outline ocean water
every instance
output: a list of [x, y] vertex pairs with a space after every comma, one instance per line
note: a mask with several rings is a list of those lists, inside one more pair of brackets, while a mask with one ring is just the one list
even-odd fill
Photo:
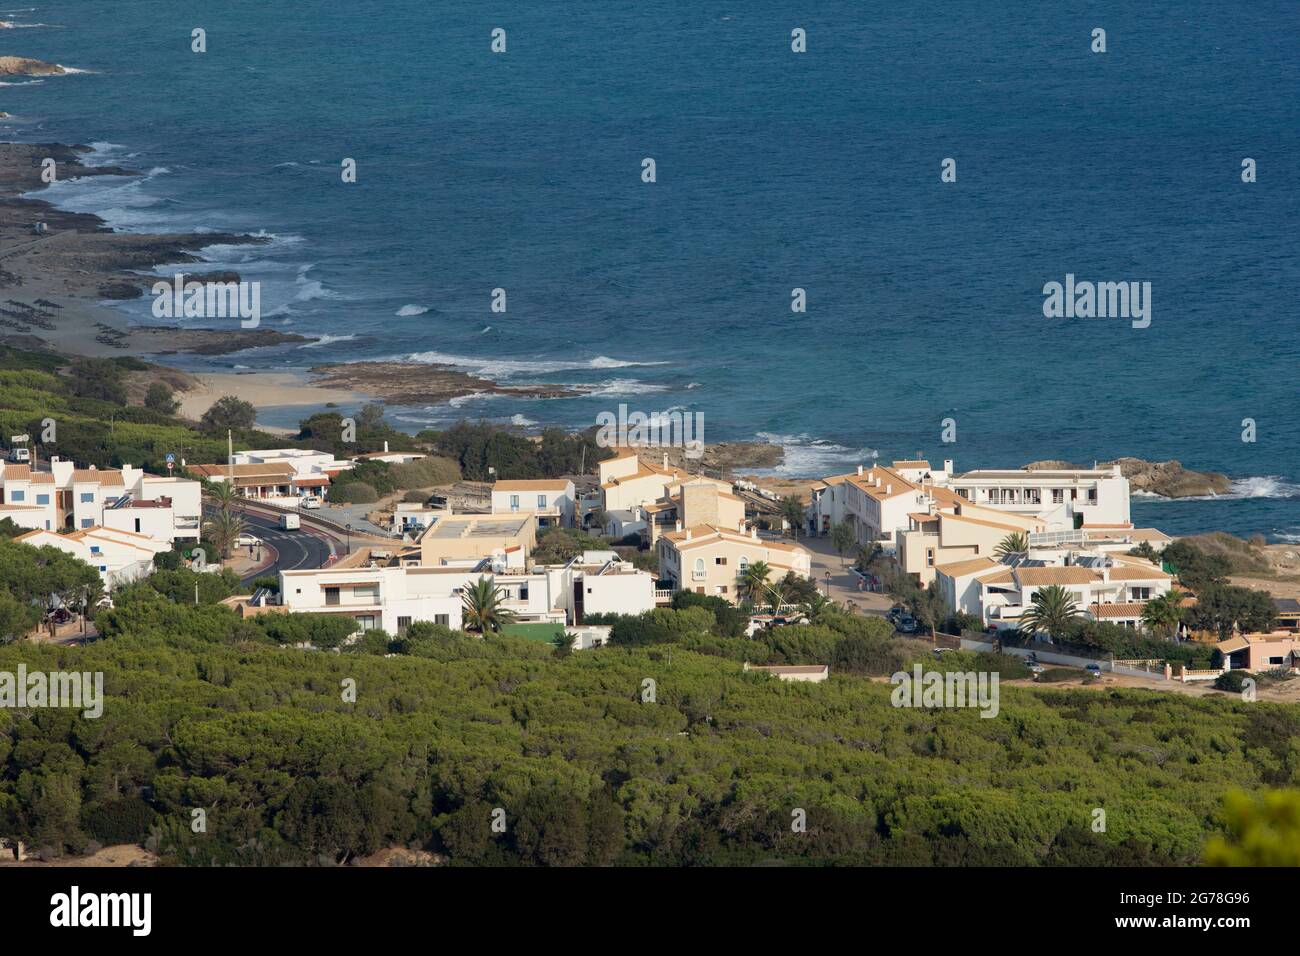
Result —
[[[323, 337], [322, 342], [188, 362], [195, 367], [303, 369], [320, 362], [380, 358], [449, 363], [504, 381], [587, 384], [593, 394], [566, 400], [463, 399], [450, 406], [391, 409], [390, 419], [410, 431], [463, 417], [583, 427], [616, 408], [702, 412], [707, 440], [766, 438], [786, 446], [785, 474], [828, 474], [870, 455], [954, 458], [959, 469], [1018, 465], [1033, 459], [1172, 458], [1239, 478], [1232, 494], [1205, 501], [1134, 500], [1135, 519], [1178, 534], [1215, 528], [1300, 542], [1300, 330], [1297, 326], [1300, 118], [1295, 69], [1300, 16], [1292, 0], [1165, 4], [948, 2], [892, 5], [830, 0], [801, 9], [774, 2], [496, 4], [402, 0], [359, 5], [317, 0], [286, 4], [74, 0], [0, 12], [0, 19], [48, 26], [0, 31], [0, 52], [56, 61], [84, 73], [0, 84], [7, 138], [97, 144], [96, 161], [129, 165], [146, 175], [55, 184], [44, 196], [132, 230], [239, 230], [275, 237], [269, 245], [210, 249], [210, 259], [263, 283], [263, 325]], [[1070, 272], [1082, 280], [1151, 282], [1151, 326], [1138, 330], [1122, 319], [1045, 319], [1042, 287]], [[264, 421], [291, 425], [302, 409], [266, 409]], [[808, 53], [790, 52], [792, 28], [807, 30]], [[1241, 183], [1242, 158], [1257, 160], [1259, 182]], [[1107, 30], [1107, 53], [1089, 51], [1093, 27]], [[944, 157], [957, 159], [957, 183], [939, 181]], [[507, 53], [490, 52], [492, 28], [506, 29]], [[790, 311], [792, 288], [807, 290], [807, 312]], [[207, 53], [190, 52], [193, 28], [207, 31]], [[358, 182], [341, 182], [343, 158], [357, 160]], [[489, 310], [496, 287], [507, 290], [507, 313]], [[656, 160], [657, 183], [641, 182], [643, 158]], [[944, 419], [955, 421], [956, 443], [940, 442]], [[1244, 418], [1256, 421], [1257, 442], [1242, 442]], [[146, 302], [125, 307], [148, 322]]]

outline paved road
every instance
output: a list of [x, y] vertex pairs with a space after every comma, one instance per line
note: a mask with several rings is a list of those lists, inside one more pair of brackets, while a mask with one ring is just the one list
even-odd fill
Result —
[[[275, 563], [243, 578], [244, 583], [248, 583], [258, 577], [277, 574], [281, 570], [315, 569], [325, 564], [331, 558], [331, 542], [326, 537], [311, 533], [306, 530], [286, 531], [279, 528], [278, 519], [248, 508], [240, 508], [240, 514], [248, 532], [255, 535], [276, 551], [278, 557]], [[205, 514], [211, 514], [215, 509], [205, 505]], [[335, 552], [342, 551], [336, 547]]]
[[280, 529], [276, 520], [251, 511], [243, 511], [243, 518], [250, 532], [263, 540], [276, 550], [279, 556], [276, 564], [261, 573], [274, 574], [281, 570], [315, 569], [323, 565], [330, 558], [330, 547], [327, 541], [304, 530], [287, 531]]

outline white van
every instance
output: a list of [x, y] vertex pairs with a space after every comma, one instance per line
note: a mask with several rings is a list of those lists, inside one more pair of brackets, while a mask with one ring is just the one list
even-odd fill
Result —
[[300, 519], [299, 515], [292, 513], [285, 513], [280, 516], [279, 521], [279, 527], [283, 530], [296, 530], [300, 528]]
[[301, 499], [300, 506], [301, 508], [311, 510], [321, 508], [321, 498], [314, 496], [306, 496]]

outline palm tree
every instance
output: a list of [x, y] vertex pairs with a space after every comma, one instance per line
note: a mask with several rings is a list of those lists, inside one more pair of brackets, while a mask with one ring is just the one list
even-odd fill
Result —
[[230, 482], [225, 480], [217, 482], [208, 482], [206, 489], [210, 496], [222, 511], [228, 511], [236, 502], [239, 497], [238, 489]]
[[1022, 627], [1036, 636], [1040, 632], [1046, 633], [1049, 639], [1063, 632], [1068, 622], [1080, 614], [1077, 604], [1069, 591], [1058, 585], [1050, 585], [1036, 591], [1031, 600], [1031, 607], [1021, 618]]
[[515, 619], [514, 613], [504, 607], [504, 592], [488, 577], [481, 577], [463, 593], [463, 622], [466, 630], [485, 634], [490, 631], [499, 632], [503, 626], [513, 623]]
[[1029, 549], [1029, 543], [1026, 533], [1017, 531], [1004, 537], [995, 548], [994, 555], [1000, 559], [1012, 554], [1026, 553]]
[[740, 573], [738, 581], [738, 590], [741, 596], [755, 604], [767, 587], [767, 580], [771, 572], [770, 566], [765, 561], [756, 561], [747, 565]]
[[245, 527], [243, 518], [237, 513], [226, 510], [220, 510], [203, 524], [203, 536], [210, 541], [220, 550], [222, 558], [228, 558], [238, 536], [243, 533]]
[[1142, 623], [1154, 632], [1170, 639], [1176, 634], [1177, 628], [1184, 618], [1184, 609], [1180, 606], [1185, 595], [1175, 590], [1146, 602], [1142, 610]]
[[820, 592], [816, 592], [800, 605], [800, 611], [808, 620], [808, 624], [817, 624], [836, 610], [834, 602]]
[[764, 590], [764, 594], [769, 606], [770, 613], [776, 616], [780, 611], [781, 605], [790, 603], [791, 590], [788, 584], [783, 580], [766, 586]]

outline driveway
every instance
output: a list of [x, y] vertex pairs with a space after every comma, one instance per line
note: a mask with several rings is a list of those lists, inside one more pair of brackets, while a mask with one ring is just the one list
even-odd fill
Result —
[[847, 554], [843, 561], [835, 551], [828, 536], [799, 537], [798, 542], [812, 553], [812, 575], [822, 593], [827, 593], [827, 574], [829, 573], [829, 597], [839, 604], [850, 602], [863, 611], [883, 615], [894, 603], [887, 595], [858, 590], [859, 578], [850, 570], [852, 561]]

